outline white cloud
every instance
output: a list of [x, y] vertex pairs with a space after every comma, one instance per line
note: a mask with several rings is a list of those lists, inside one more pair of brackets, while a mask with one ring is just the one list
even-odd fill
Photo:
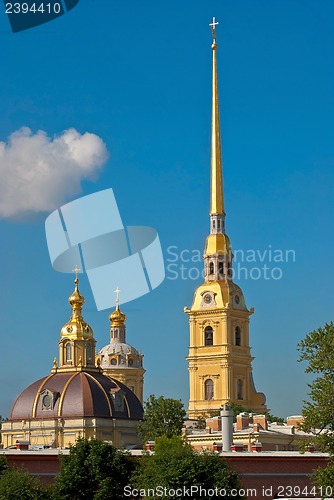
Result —
[[105, 145], [101, 138], [94, 134], [88, 133], [81, 134], [73, 128], [65, 131], [60, 135], [50, 138], [43, 130], [33, 134], [29, 128], [23, 127], [10, 135], [7, 142], [0, 142], [0, 217], [5, 218], [16, 216], [26, 212], [38, 212], [51, 211], [60, 206], [71, 197], [81, 192], [81, 180], [86, 179], [94, 179], [109, 156]]

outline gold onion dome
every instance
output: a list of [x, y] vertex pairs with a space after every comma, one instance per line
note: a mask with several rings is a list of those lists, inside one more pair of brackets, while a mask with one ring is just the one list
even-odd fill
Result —
[[126, 316], [119, 308], [118, 303], [114, 312], [110, 314], [109, 319], [113, 327], [114, 326], [123, 326], [126, 320]]
[[68, 300], [69, 304], [73, 307], [74, 306], [79, 306], [81, 307], [84, 303], [85, 302], [84, 298], [80, 293], [78, 287], [79, 280], [77, 277], [74, 282], [75, 282], [75, 289], [73, 293], [70, 296]]

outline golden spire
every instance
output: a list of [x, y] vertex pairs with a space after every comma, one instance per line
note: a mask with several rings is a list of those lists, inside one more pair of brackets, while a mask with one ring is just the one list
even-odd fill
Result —
[[[225, 232], [225, 217], [223, 191], [222, 166], [222, 161], [219, 112], [218, 87], [216, 53], [217, 49], [216, 36], [216, 27], [218, 23], [214, 17], [210, 26], [212, 31], [213, 41], [212, 45], [213, 57], [212, 84], [212, 127], [211, 150], [211, 169], [210, 208], [210, 233], [206, 240], [206, 244], [204, 254], [204, 258], [209, 259], [205, 264], [205, 280], [208, 281], [226, 279], [226, 273], [221, 271], [230, 267], [229, 262], [225, 262], [225, 268], [219, 260], [218, 256], [229, 254], [231, 250], [229, 239]], [[212, 260], [210, 260], [212, 256], [217, 256]]]
[[222, 178], [222, 156], [221, 151], [220, 128], [219, 112], [218, 89], [217, 67], [216, 60], [216, 53], [218, 46], [216, 42], [216, 31], [215, 27], [219, 24], [213, 16], [212, 22], [209, 26], [211, 27], [213, 38], [212, 48], [213, 54], [212, 94], [212, 127], [211, 150], [211, 194], [210, 215], [224, 214], [224, 204]]

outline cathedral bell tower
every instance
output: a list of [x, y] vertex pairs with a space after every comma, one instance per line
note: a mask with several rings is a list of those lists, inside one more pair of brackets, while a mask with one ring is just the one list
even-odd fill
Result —
[[100, 368], [95, 366], [95, 346], [96, 342], [94, 338], [93, 330], [88, 323], [86, 323], [82, 315], [82, 307], [85, 301], [78, 288], [79, 281], [78, 276], [79, 269], [76, 268], [75, 288], [68, 301], [72, 308], [72, 314], [70, 320], [65, 324], [61, 330], [59, 345], [59, 365], [55, 358], [52, 372], [65, 372], [87, 370], [97, 372], [101, 372]]
[[233, 282], [232, 264], [233, 256], [229, 239], [225, 232], [225, 217], [223, 187], [218, 91], [216, 54], [217, 50], [215, 17], [210, 26], [213, 34], [212, 53], [213, 60], [212, 75], [212, 123], [211, 156], [210, 215], [210, 233], [206, 240], [204, 255], [204, 283], [197, 288], [191, 309], [185, 308], [190, 324], [190, 339], [189, 354], [187, 358], [190, 381], [190, 396], [188, 412], [189, 418], [196, 418], [216, 412], [226, 403], [233, 402], [257, 412], [266, 411], [264, 394], [256, 392], [253, 381], [251, 363], [254, 358], [250, 355], [249, 336], [249, 317], [254, 312], [253, 308], [248, 311], [241, 288]]

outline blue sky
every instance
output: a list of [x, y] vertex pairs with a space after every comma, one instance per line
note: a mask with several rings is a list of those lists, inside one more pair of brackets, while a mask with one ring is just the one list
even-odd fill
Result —
[[[245, 251], [294, 250], [296, 259], [284, 263], [266, 262], [241, 263], [245, 268], [280, 267], [281, 279], [248, 279], [244, 276], [237, 282], [242, 286], [248, 307], [255, 307], [250, 333], [256, 389], [265, 392], [271, 412], [284, 416], [299, 413], [307, 392], [308, 379], [298, 361], [297, 344], [307, 333], [333, 319], [333, 279], [334, 97], [334, 32], [332, 28], [334, 5], [332, 1], [285, 0], [149, 2], [102, 0], [81, 0], [73, 10], [56, 20], [27, 31], [12, 34], [3, 7], [0, 11], [0, 35], [2, 50], [2, 77], [0, 83], [0, 141], [7, 142], [10, 135], [27, 126], [33, 134], [42, 129], [50, 139], [74, 127], [81, 135], [89, 131], [104, 141], [110, 157], [94, 176], [81, 182], [81, 196], [112, 187], [125, 225], [143, 225], [157, 228], [168, 267], [171, 263], [171, 246], [178, 255], [178, 266], [185, 265], [184, 279], [176, 277], [167, 266], [165, 282], [151, 293], [126, 305], [128, 342], [143, 350], [146, 370], [145, 392], [188, 400], [188, 376], [186, 360], [189, 334], [183, 307], [191, 305], [193, 293], [202, 280], [194, 278], [203, 265], [197, 261], [208, 233], [211, 88], [211, 37], [208, 25], [214, 15], [217, 19], [219, 82], [227, 227], [233, 248]], [[59, 331], [71, 314], [67, 299], [73, 288], [73, 276], [54, 272], [50, 263], [45, 239], [44, 222], [51, 210], [3, 215], [7, 204], [14, 208], [27, 197], [38, 201], [39, 193], [27, 193], [7, 169], [13, 168], [13, 161], [0, 166], [1, 246], [1, 287], [0, 414], [7, 416], [16, 395], [33, 381], [48, 374], [58, 350]], [[109, 342], [109, 310], [97, 312], [86, 276], [79, 283], [86, 300], [84, 317], [93, 327], [99, 348]], [[64, 176], [59, 204], [76, 198]], [[181, 250], [189, 250], [196, 262], [181, 262]], [[13, 195], [7, 196], [9, 178]]]

